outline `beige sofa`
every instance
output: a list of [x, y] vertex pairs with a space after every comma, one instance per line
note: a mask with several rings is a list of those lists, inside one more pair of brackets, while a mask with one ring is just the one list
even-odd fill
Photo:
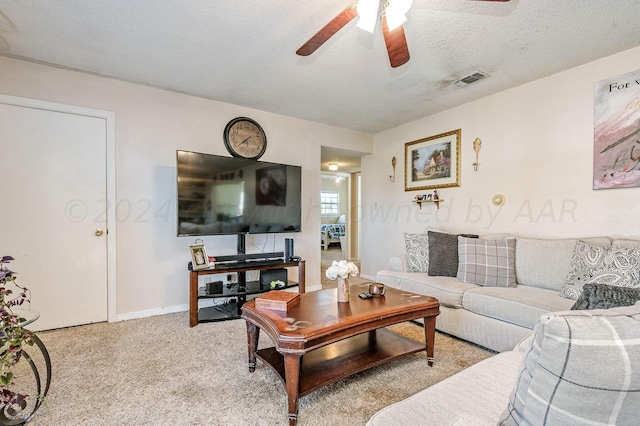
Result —
[[[551, 312], [569, 310], [575, 301], [560, 295], [571, 268], [576, 243], [580, 240], [606, 247], [616, 246], [640, 247], [640, 241], [602, 237], [578, 239], [540, 239], [515, 236], [515, 275], [517, 283], [516, 287], [488, 287], [461, 281], [452, 276], [431, 276], [424, 272], [408, 272], [407, 255], [390, 258], [388, 269], [379, 271], [376, 276], [377, 281], [401, 290], [436, 297], [441, 305], [441, 313], [437, 318], [436, 329], [499, 352], [508, 351], [515, 347], [517, 343], [531, 334], [536, 322], [541, 315]], [[483, 239], [504, 239], [505, 235], [479, 237]]]
[[534, 334], [517, 345], [514, 350], [503, 352], [480, 362], [406, 399], [381, 410], [370, 419], [366, 426], [453, 425], [461, 426], [502, 425], [573, 425], [594, 424], [637, 425], [640, 404], [640, 301], [633, 306], [582, 311], [569, 311], [546, 314], [537, 321]]

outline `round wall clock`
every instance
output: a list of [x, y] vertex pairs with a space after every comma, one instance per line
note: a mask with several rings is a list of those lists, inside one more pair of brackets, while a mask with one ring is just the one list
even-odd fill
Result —
[[257, 122], [247, 117], [237, 117], [230, 121], [225, 127], [223, 136], [225, 145], [230, 154], [235, 157], [239, 157], [258, 160], [264, 153], [267, 146], [267, 140], [265, 132]]

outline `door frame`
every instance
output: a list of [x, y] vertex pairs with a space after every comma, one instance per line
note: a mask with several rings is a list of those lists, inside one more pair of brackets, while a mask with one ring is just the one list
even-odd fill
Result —
[[[105, 120], [106, 160], [106, 192], [107, 206], [115, 206], [116, 194], [116, 155], [115, 132], [115, 113], [113, 112], [51, 102], [0, 94], [0, 103], [15, 106], [96, 118]], [[116, 321], [117, 312], [116, 305], [117, 276], [116, 261], [116, 233], [117, 229], [116, 208], [106, 208], [107, 228], [106, 238], [107, 270], [107, 322]]]

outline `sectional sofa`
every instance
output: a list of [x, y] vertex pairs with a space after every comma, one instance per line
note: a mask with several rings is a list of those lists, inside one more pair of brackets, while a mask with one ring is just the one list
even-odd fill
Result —
[[[376, 276], [377, 281], [401, 290], [436, 297], [441, 305], [436, 327], [441, 331], [499, 352], [510, 351], [522, 340], [531, 334], [538, 318], [549, 312], [569, 310], [575, 302], [581, 285], [586, 282], [599, 282], [604, 284], [625, 285], [621, 280], [640, 280], [638, 276], [626, 277], [638, 273], [640, 261], [640, 241], [605, 237], [554, 239], [529, 238], [503, 234], [479, 236], [430, 231], [424, 234], [405, 234], [406, 253], [390, 258], [388, 269], [379, 271]], [[593, 276], [593, 269], [601, 266], [589, 264], [595, 255], [601, 263], [604, 257], [616, 257], [616, 250], [624, 252], [625, 261], [635, 263], [626, 270], [622, 270], [623, 277], [612, 275], [605, 269]]]
[[534, 333], [510, 351], [505, 351], [478, 363], [404, 400], [383, 409], [372, 416], [366, 426], [384, 426], [441, 425], [470, 426], [495, 425], [506, 426], [521, 425], [582, 425], [586, 424], [637, 425], [640, 403], [640, 301], [634, 305], [605, 309], [565, 311], [542, 315], [536, 324]]
[[637, 425], [640, 402], [640, 257], [640, 241], [605, 237], [577, 239], [539, 239], [505, 235], [476, 236], [451, 234], [430, 231], [426, 234], [405, 234], [406, 255], [390, 258], [389, 269], [377, 273], [377, 280], [393, 287], [439, 298], [442, 307], [435, 326], [440, 330], [500, 352], [406, 399], [381, 410], [370, 419], [366, 426], [401, 426], [430, 424], [464, 426], [499, 425], [567, 425], [598, 424]]

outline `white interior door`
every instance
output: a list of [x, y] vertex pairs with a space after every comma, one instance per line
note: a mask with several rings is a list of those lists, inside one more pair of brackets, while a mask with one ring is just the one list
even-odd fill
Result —
[[9, 265], [11, 269], [18, 272], [18, 282], [31, 290], [31, 307], [41, 313], [40, 319], [30, 326], [34, 331], [104, 321], [108, 319], [107, 248], [107, 165], [106, 152], [107, 124], [105, 118], [0, 103], [0, 179], [2, 183], [0, 255], [12, 255], [16, 260]]

